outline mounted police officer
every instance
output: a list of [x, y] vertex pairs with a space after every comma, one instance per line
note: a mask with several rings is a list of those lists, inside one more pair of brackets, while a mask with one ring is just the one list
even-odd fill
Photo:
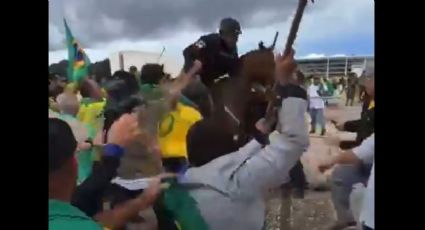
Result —
[[202, 69], [199, 74], [201, 80], [209, 89], [216, 79], [223, 75], [227, 74], [231, 77], [236, 72], [238, 65], [238, 60], [237, 43], [239, 36], [241, 33], [241, 28], [239, 22], [232, 18], [223, 18], [220, 23], [219, 33], [213, 33], [202, 36], [194, 43], [188, 46], [183, 52], [185, 60], [184, 69], [187, 72], [191, 67], [194, 61], [200, 61], [202, 64]]

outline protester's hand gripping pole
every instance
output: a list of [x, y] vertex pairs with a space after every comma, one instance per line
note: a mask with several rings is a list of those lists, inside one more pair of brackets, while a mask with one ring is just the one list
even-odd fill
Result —
[[[308, 0], [299, 0], [297, 9], [288, 35], [285, 47], [283, 54], [283, 57], [287, 56], [291, 53], [294, 42], [296, 38], [299, 27], [305, 8], [307, 4]], [[274, 107], [273, 109], [274, 100], [270, 100], [268, 104], [266, 111], [266, 119], [267, 123], [272, 123], [275, 116]], [[278, 82], [278, 80], [276, 79], [272, 89], [273, 93], [276, 90]], [[310, 0], [313, 2], [314, 4], [314, 0]]]

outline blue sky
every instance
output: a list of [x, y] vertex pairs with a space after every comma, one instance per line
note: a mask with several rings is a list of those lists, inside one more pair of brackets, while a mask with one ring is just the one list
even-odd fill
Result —
[[[356, 55], [369, 55], [373, 56], [374, 52], [374, 38], [373, 34], [360, 34], [357, 36], [340, 36], [331, 38], [324, 40], [309, 41], [297, 46], [296, 52], [298, 57], [314, 56], [316, 55], [320, 56], [345, 55], [351, 56]], [[239, 46], [239, 50], [243, 53], [249, 51], [256, 44], [244, 44], [241, 46]]]
[[349, 56], [354, 55], [373, 55], [374, 51], [374, 37], [369, 34], [365, 34], [354, 37], [346, 37], [342, 36], [333, 38], [333, 39], [314, 41], [304, 43], [298, 50], [300, 56], [306, 56], [310, 54], [316, 54], [333, 55], [344, 54]]
[[[339, 55], [374, 55], [374, 0], [317, 0], [313, 5], [309, 4], [303, 19], [295, 45], [296, 58]], [[107, 58], [111, 53], [123, 50], [133, 50], [153, 52], [160, 52], [163, 46], [167, 47], [165, 56], [175, 57], [180, 63], [182, 60], [181, 53], [185, 46], [195, 41], [203, 34], [215, 31], [204, 31], [189, 26], [163, 38], [149, 39], [145, 38], [128, 40], [122, 39], [113, 40], [106, 43], [97, 43], [86, 50], [91, 60], [96, 61]], [[280, 21], [260, 27], [242, 28], [243, 32], [238, 43], [240, 54], [255, 48], [260, 40], [264, 41], [266, 45], [271, 43], [276, 29], [280, 32], [279, 39], [276, 47], [277, 51], [282, 49], [292, 20], [283, 17]], [[65, 49], [63, 30], [60, 23], [54, 25], [49, 17], [49, 47], [52, 42], [62, 44]], [[49, 64], [66, 58], [66, 49], [49, 51]], [[267, 20], [267, 12], [262, 12], [252, 16], [254, 20]], [[75, 23], [70, 27], [77, 39], [82, 32]], [[295, 0], [281, 0], [285, 1], [297, 1]], [[65, 4], [65, 12], [67, 8]]]

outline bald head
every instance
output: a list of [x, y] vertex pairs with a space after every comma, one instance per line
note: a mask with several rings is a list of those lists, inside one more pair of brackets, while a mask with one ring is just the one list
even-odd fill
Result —
[[67, 92], [59, 95], [56, 100], [58, 105], [58, 107], [61, 113], [69, 114], [74, 116], [77, 115], [77, 114], [79, 110], [79, 103], [78, 99], [76, 95], [72, 93]]

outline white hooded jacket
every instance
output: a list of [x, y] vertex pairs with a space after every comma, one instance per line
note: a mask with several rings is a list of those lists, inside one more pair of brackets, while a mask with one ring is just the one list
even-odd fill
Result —
[[270, 144], [263, 148], [255, 139], [236, 151], [218, 158], [200, 167], [189, 168], [185, 175], [185, 183], [204, 185], [190, 190], [190, 194], [197, 202], [201, 213], [212, 230], [230, 229], [235, 230], [260, 230], [263, 226], [265, 215], [265, 208], [264, 195], [267, 190], [278, 186], [286, 182], [290, 170], [308, 147], [309, 143], [308, 130], [304, 118], [307, 107], [307, 101], [301, 98], [289, 97], [282, 100], [282, 106], [279, 112], [279, 121], [278, 130], [273, 133], [270, 139]]

